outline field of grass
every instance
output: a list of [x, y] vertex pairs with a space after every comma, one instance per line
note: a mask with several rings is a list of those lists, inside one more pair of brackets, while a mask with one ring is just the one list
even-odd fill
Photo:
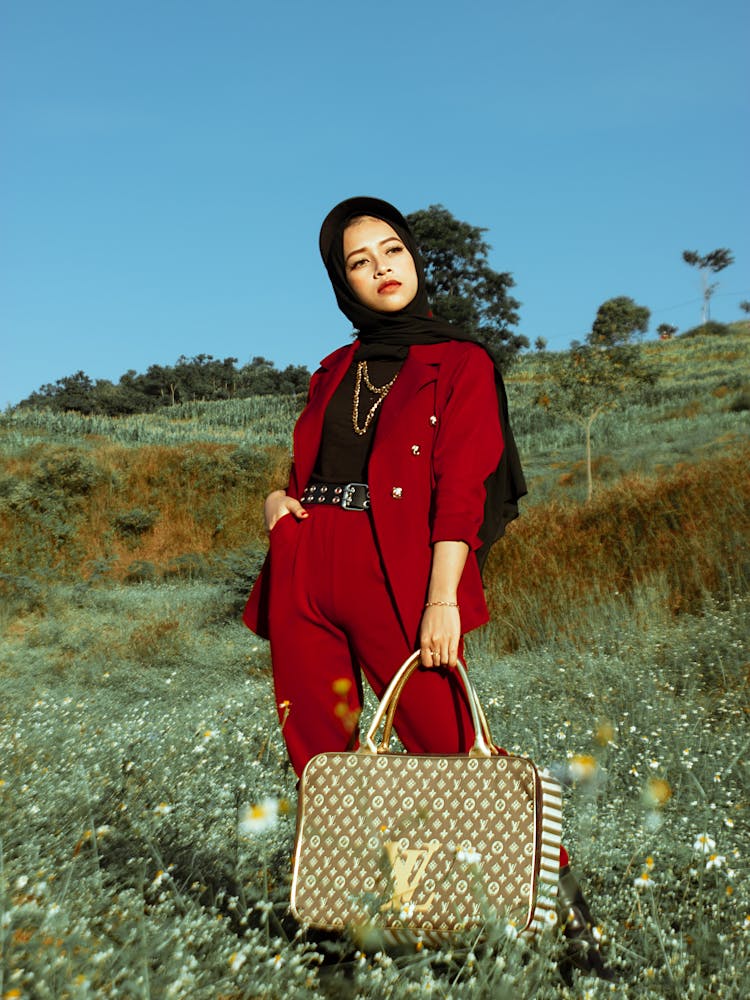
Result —
[[[276, 721], [267, 645], [244, 629], [237, 616], [264, 549], [259, 504], [268, 487], [284, 482], [290, 428], [300, 401], [270, 400], [176, 407], [174, 414], [116, 420], [21, 412], [0, 418], [0, 542], [3, 548], [0, 624], [0, 998], [370, 998], [735, 997], [750, 996], [749, 635], [747, 446], [750, 339], [741, 328], [731, 336], [648, 345], [663, 375], [648, 394], [603, 419], [594, 437], [600, 472], [593, 504], [583, 506], [579, 433], [531, 403], [545, 379], [545, 356], [523, 359], [508, 381], [515, 421], [532, 488], [524, 514], [493, 553], [487, 579], [494, 621], [467, 644], [470, 666], [497, 742], [553, 769], [565, 781], [565, 839], [604, 935], [606, 954], [621, 976], [614, 986], [582, 978], [566, 987], [555, 968], [561, 944], [554, 933], [529, 951], [502, 923], [486, 928], [485, 941], [457, 940], [439, 950], [361, 953], [356, 942], [305, 940], [285, 914], [296, 794]], [[268, 823], [242, 823], [251, 805], [261, 805]]]

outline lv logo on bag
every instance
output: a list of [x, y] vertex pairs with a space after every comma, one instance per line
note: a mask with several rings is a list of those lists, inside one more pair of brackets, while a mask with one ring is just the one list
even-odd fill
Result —
[[[394, 910], [400, 911], [405, 905], [410, 903], [425, 874], [431, 858], [440, 845], [435, 842], [421, 848], [403, 848], [399, 842], [387, 841], [384, 845], [385, 853], [391, 869], [394, 890], [390, 901], [381, 907], [381, 911]], [[425, 902], [413, 906], [413, 912], [423, 912], [429, 909], [435, 895], [433, 891]]]

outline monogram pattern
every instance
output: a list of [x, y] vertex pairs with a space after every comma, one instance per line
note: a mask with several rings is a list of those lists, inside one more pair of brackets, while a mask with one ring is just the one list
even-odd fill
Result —
[[561, 819], [559, 785], [546, 775], [540, 775], [530, 759], [510, 756], [481, 757], [350, 753], [321, 754], [309, 762], [301, 781], [291, 901], [293, 915], [305, 925], [336, 930], [373, 923], [388, 930], [397, 940], [402, 932], [417, 933], [427, 941], [459, 929], [481, 926], [488, 917], [501, 916], [513, 921], [519, 932], [534, 933], [554, 914]]

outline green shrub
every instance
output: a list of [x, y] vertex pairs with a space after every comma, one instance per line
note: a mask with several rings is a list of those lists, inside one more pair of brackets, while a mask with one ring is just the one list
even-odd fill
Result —
[[716, 321], [708, 321], [707, 323], [694, 327], [684, 332], [679, 336], [686, 338], [701, 336], [719, 336], [723, 337], [732, 334], [733, 331], [729, 325]]
[[45, 588], [36, 580], [24, 575], [18, 576], [0, 571], [0, 594], [2, 598], [3, 612], [11, 620], [19, 615], [43, 609], [45, 605]]
[[190, 580], [202, 579], [210, 576], [210, 563], [202, 553], [190, 552], [181, 555], [170, 561], [163, 571], [166, 579], [174, 578]]
[[240, 617], [253, 584], [261, 569], [266, 553], [266, 545], [256, 543], [240, 550], [231, 552], [214, 561], [214, 574], [224, 582], [226, 597], [225, 617], [230, 619]]
[[33, 480], [36, 486], [48, 490], [54, 490], [71, 497], [85, 496], [104, 479], [103, 471], [87, 456], [78, 450], [63, 449], [53, 451], [40, 459], [34, 472]]
[[114, 523], [116, 531], [121, 537], [128, 538], [139, 537], [151, 529], [158, 518], [158, 512], [153, 510], [146, 510], [139, 508], [134, 509], [118, 514], [115, 518]]
[[159, 576], [159, 572], [156, 567], [152, 562], [144, 560], [137, 560], [128, 566], [124, 579], [126, 583], [147, 583], [155, 582]]
[[750, 410], [750, 391], [742, 391], [731, 403], [728, 408], [730, 412], [738, 413]]

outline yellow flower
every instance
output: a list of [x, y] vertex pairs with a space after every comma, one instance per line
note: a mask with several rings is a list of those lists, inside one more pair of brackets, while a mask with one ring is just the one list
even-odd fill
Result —
[[662, 778], [649, 778], [643, 793], [645, 804], [651, 808], [660, 808], [666, 804], [672, 796], [673, 792], [668, 782]]
[[601, 746], [606, 746], [613, 741], [615, 730], [613, 724], [607, 720], [603, 720], [599, 722], [595, 736], [597, 743]]
[[597, 771], [597, 762], [593, 756], [581, 754], [576, 754], [569, 760], [569, 773], [571, 778], [575, 781], [589, 780], [594, 777]]

